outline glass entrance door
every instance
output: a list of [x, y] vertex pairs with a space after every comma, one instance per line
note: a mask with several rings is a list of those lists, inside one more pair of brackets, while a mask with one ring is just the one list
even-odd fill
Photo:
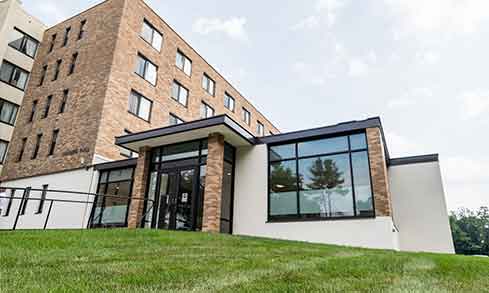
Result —
[[195, 211], [197, 202], [195, 188], [195, 181], [196, 169], [192, 168], [182, 169], [165, 170], [160, 173], [160, 184], [157, 192], [159, 196], [158, 200], [159, 204], [156, 210], [156, 228], [162, 229], [190, 231], [195, 230]]

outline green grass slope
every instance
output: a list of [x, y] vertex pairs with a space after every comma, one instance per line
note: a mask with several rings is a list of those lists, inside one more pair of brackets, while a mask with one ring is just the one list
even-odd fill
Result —
[[98, 292], [102, 291], [133, 292], [318, 292], [489, 292], [489, 258], [428, 254], [404, 253], [273, 240], [201, 233], [184, 233], [149, 230], [87, 230], [83, 231], [20, 231], [0, 233], [0, 292]]

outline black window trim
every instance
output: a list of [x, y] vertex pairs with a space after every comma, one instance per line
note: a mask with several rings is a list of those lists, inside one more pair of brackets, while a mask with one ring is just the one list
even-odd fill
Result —
[[52, 80], [53, 81], [54, 81], [58, 80], [60, 72], [61, 72], [61, 68], [63, 63], [63, 61], [62, 59], [58, 59], [55, 64], [54, 74]]
[[44, 119], [48, 117], [50, 112], [53, 100], [53, 95], [49, 95], [48, 97], [47, 95], [46, 102], [41, 119]]
[[10, 142], [2, 139], [0, 139], [0, 143], [4, 143], [6, 144], [5, 153], [0, 158], [0, 165], [3, 165], [4, 164], [7, 157], [8, 147], [9, 149]]
[[[208, 117], [201, 117], [201, 119], [203, 119], [210, 118], [215, 116], [215, 111], [214, 107], [213, 107], [208, 103], [206, 101], [202, 100], [201, 103], [201, 108], [202, 106], [206, 107], [206, 111], [208, 107], [209, 108], [212, 110], [213, 114], [212, 116]], [[206, 113], [207, 115], [207, 110]]]
[[[242, 121], [246, 123], [249, 127], [251, 124], [251, 113], [246, 107], [242, 107], [242, 111], [243, 113], [242, 117]], [[247, 122], [245, 118], [246, 116], [246, 112], [248, 115], [248, 120]]]
[[145, 96], [143, 95], [139, 92], [133, 89], [131, 89], [130, 94], [130, 98], [133, 93], [135, 93], [138, 97], [138, 104], [137, 111], [139, 114], [140, 106], [140, 99], [143, 98], [150, 102], [150, 107], [149, 111], [148, 120], [140, 116], [136, 113], [131, 112], [129, 108], [128, 111], [128, 113], [148, 123], [151, 123], [152, 113], [153, 105], [153, 101]]
[[[190, 92], [188, 88], [186, 87], [181, 83], [178, 80], [174, 79], [172, 84], [171, 91], [171, 98], [175, 101], [180, 105], [185, 107], [186, 109], [188, 106], [189, 99], [190, 95]], [[186, 103], [184, 104], [180, 102], [180, 97], [181, 88], [184, 88], [187, 92], [187, 94]], [[176, 83], [179, 87], [178, 93], [178, 97], [177, 98], [173, 97], [173, 84]]]
[[[146, 24], [153, 30], [157, 32], [157, 33], [161, 35], [162, 41], [161, 48], [159, 49], [155, 48], [152, 43], [151, 43], [143, 37], [142, 32], [139, 33], [139, 37], [146, 43], [150, 45], [150, 47], [157, 51], [157, 52], [161, 52], [164, 42], [164, 34], [151, 23], [147, 18], [143, 18], [143, 27], [145, 23]], [[154, 35], [152, 35], [152, 38], [154, 38]]]
[[69, 38], [72, 30], [72, 27], [70, 26], [65, 28], [64, 33], [62, 47], [66, 47], [67, 46], [69, 42]]
[[48, 54], [52, 52], [56, 44], [57, 37], [57, 33], [53, 33], [55, 34], [52, 34], [49, 42]]
[[[233, 113], [235, 113], [236, 107], [236, 99], [230, 94], [228, 93], [230, 92], [225, 91], [224, 96], [224, 106], [225, 108]], [[233, 101], [233, 109], [231, 109], [227, 107], [225, 102], [227, 97], [231, 98]]]
[[17, 111], [16, 116], [14, 120], [14, 123], [10, 123], [0, 120], [0, 124], [1, 123], [14, 127], [16, 122], [19, 115], [20, 107], [18, 104], [8, 100], [1, 97], [0, 98], [0, 112], [1, 112], [3, 104], [4, 103], [8, 103], [13, 105], [17, 107]]
[[21, 162], [25, 153], [25, 149], [27, 144], [28, 139], [27, 137], [23, 137], [21, 140], [21, 146], [20, 151], [16, 159], [16, 162]]
[[[374, 193], [368, 141], [366, 129], [361, 129], [352, 131], [318, 136], [298, 139], [274, 143], [267, 144], [267, 223], [299, 222], [330, 221], [347, 220], [370, 219], [376, 218], [377, 214], [375, 203], [375, 197]], [[318, 157], [339, 155], [340, 154], [349, 154], [349, 161], [352, 191], [353, 207], [354, 216], [334, 217], [319, 217], [305, 216], [300, 214], [299, 199], [299, 195], [300, 191], [298, 187], [299, 173], [299, 161], [303, 159], [314, 158]], [[296, 165], [297, 195], [297, 215], [270, 215], [271, 204], [270, 206], [271, 168], [271, 163], [285, 162], [288, 161], [295, 161]], [[354, 184], [354, 180], [352, 158], [352, 153], [366, 152], [369, 170], [370, 188], [371, 192], [373, 215], [357, 215], [356, 204], [356, 196]], [[298, 147], [299, 143], [338, 137], [341, 137], [346, 135], [348, 144], [348, 150], [344, 151], [317, 154], [306, 156], [299, 156]], [[281, 160], [270, 160], [270, 151], [271, 147], [294, 144], [295, 146], [295, 157]], [[365, 134], [366, 140], [366, 148], [352, 150], [351, 147], [350, 136], [355, 135], [356, 134]]]
[[183, 63], [184, 68], [179, 68], [177, 64], [175, 59], [175, 67], [179, 70], [184, 73], [184, 75], [188, 77], [189, 78], [191, 78], [193, 71], [193, 63], [192, 59], [191, 59], [179, 48], [177, 48], [176, 56], [174, 57], [178, 56], [178, 54], [182, 55], [184, 58], [185, 59], [189, 60], [191, 65], [190, 72], [189, 74], [185, 73], [184, 69], [185, 67], [185, 63], [184, 61], [184, 65]]
[[87, 21], [88, 20], [84, 19], [80, 21], [79, 33], [78, 34], [77, 41], [82, 40], [85, 36], [86, 29], [85, 31]]
[[180, 118], [179, 116], [171, 112], [169, 114], [170, 119], [173, 118], [181, 122], [176, 124], [170, 124], [169, 122], [169, 125], [177, 125], [185, 123], [185, 120]]
[[58, 113], [59, 114], [65, 113], [66, 111], [67, 106], [70, 92], [70, 90], [66, 88], [66, 89], [63, 90], [62, 95], [61, 102], [59, 106]]
[[79, 53], [77, 52], [76, 52], [72, 54], [68, 71], [68, 73], [67, 75], [69, 76], [75, 73], [76, 65], [79, 57]]
[[60, 130], [57, 128], [53, 130], [49, 147], [48, 157], [50, 157], [54, 155], [56, 147], [58, 144]]
[[[154, 84], [145, 78], [147, 77], [140, 75], [135, 69], [134, 72], [135, 74], [140, 77], [154, 87], [156, 87], [158, 83], [158, 73], [159, 67], [143, 54], [139, 52], [137, 54], [138, 58], [142, 58], [143, 60], [144, 58], [145, 62], [151, 63], [156, 69], [156, 79], [155, 84]], [[145, 74], [146, 74], [147, 64], [145, 64], [144, 69]], [[138, 63], [140, 61], [137, 59]]]
[[216, 91], [216, 84], [215, 80], [210, 77], [206, 72], [204, 72], [202, 77], [203, 79], [206, 78], [211, 81], [214, 85], [214, 93], [210, 93], [207, 88], [206, 90], [202, 85], [202, 81], [201, 84], [202, 88], [204, 89], [206, 93], [213, 97], [215, 97]]
[[[9, 78], [9, 81], [5, 81], [1, 79], [0, 78], [0, 82], [2, 82], [6, 84], [23, 92], [25, 92], [31, 76], [30, 72], [19, 66], [14, 63], [11, 62], [6, 59], [3, 59], [2, 64], [5, 63], [7, 63], [11, 65], [15, 68], [19, 69], [23, 71], [27, 74], [27, 78], [25, 86], [25, 88], [23, 89], [11, 83], [14, 71], [12, 71], [12, 73]], [[0, 65], [1, 67], [1, 63]]]
[[42, 133], [38, 133], [36, 136], [36, 138], [33, 151], [31, 156], [31, 160], [34, 160], [38, 158], [39, 156], [39, 149], [40, 151], [43, 135]]
[[20, 29], [16, 26], [14, 26], [14, 30], [15, 30], [24, 35], [24, 37], [27, 37], [36, 42], [37, 45], [36, 50], [34, 56], [30, 56], [30, 55], [26, 53], [21, 51], [14, 47], [10, 44], [12, 42], [9, 42], [8, 46], [23, 54], [28, 57], [32, 59], [35, 59], [36, 56], [40, 46], [40, 41], [35, 38], [31, 35]]

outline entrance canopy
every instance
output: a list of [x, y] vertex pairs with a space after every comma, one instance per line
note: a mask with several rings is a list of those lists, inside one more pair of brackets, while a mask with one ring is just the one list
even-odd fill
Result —
[[251, 133], [246, 130], [226, 115], [221, 115], [210, 118], [151, 130], [117, 137], [115, 144], [119, 146], [135, 152], [138, 152], [141, 147], [155, 147], [206, 138], [213, 133], [219, 133], [223, 136], [225, 141], [235, 147], [252, 145], [255, 138]]

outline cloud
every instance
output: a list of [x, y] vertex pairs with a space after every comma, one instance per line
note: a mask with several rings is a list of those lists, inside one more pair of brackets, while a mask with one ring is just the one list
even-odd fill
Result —
[[226, 20], [218, 18], [200, 18], [196, 20], [193, 24], [193, 31], [203, 35], [207, 35], [213, 33], [222, 33], [226, 35], [232, 39], [242, 41], [248, 41], [248, 35], [245, 29], [245, 26], [247, 22], [247, 19], [243, 17], [232, 17]]
[[366, 75], [369, 71], [369, 66], [366, 62], [359, 58], [354, 58], [349, 61], [348, 68], [348, 74], [353, 77], [358, 77]]
[[404, 33], [423, 32], [432, 32], [437, 33], [441, 32], [452, 33], [472, 33], [478, 30], [481, 25], [489, 16], [489, 1], [485, 0], [383, 0], [387, 5], [395, 13], [395, 17], [401, 21], [402, 30]]
[[478, 90], [476, 91], [467, 92], [460, 94], [459, 99], [462, 103], [461, 115], [462, 119], [466, 120], [478, 118], [484, 114], [489, 114], [489, 91]]
[[440, 60], [440, 56], [438, 52], [427, 50], [429, 51], [421, 51], [416, 54], [416, 58], [419, 64], [422, 65], [432, 65], [436, 64]]
[[414, 88], [409, 90], [403, 94], [399, 97], [391, 99], [387, 102], [387, 106], [392, 109], [397, 108], [404, 108], [419, 103], [423, 102], [425, 100], [433, 97], [433, 90], [430, 88], [423, 87]]
[[416, 155], [423, 154], [423, 146], [413, 142], [412, 140], [406, 137], [395, 132], [386, 131], [387, 146], [389, 150], [390, 155], [392, 158], [399, 157], [403, 157], [412, 155]]
[[470, 184], [468, 183], [477, 184], [482, 183], [489, 184], [488, 178], [489, 170], [489, 158], [479, 158], [476, 160], [467, 157], [459, 156], [454, 156], [442, 160], [442, 164], [446, 180], [452, 183], [461, 183]]
[[344, 5], [344, 0], [317, 0], [315, 6], [313, 14], [306, 17], [301, 20], [297, 23], [290, 27], [293, 30], [300, 30], [304, 29], [309, 30], [314, 29], [320, 27], [324, 21], [326, 25], [329, 29], [337, 22], [338, 14], [340, 10]]

